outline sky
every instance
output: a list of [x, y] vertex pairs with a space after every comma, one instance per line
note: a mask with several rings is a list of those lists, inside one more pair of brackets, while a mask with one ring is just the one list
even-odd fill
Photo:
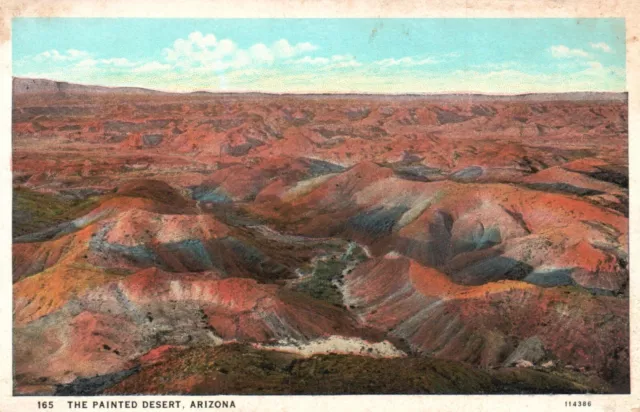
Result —
[[427, 93], [472, 92], [498, 94], [585, 91], [626, 91], [624, 19], [159, 19], [15, 18], [12, 27], [13, 73], [16, 77], [42, 78], [85, 84], [112, 86], [133, 86], [184, 92], [200, 90], [235, 92], [254, 91], [278, 93]]

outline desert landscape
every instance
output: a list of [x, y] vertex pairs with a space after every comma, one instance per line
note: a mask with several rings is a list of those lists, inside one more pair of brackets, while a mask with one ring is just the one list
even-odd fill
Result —
[[13, 323], [14, 394], [21, 395], [175, 394], [556, 393], [629, 393], [629, 258], [627, 93], [554, 93], [504, 96], [472, 94], [408, 95], [212, 93], [168, 93], [138, 88], [109, 88], [27, 78], [13, 78]]

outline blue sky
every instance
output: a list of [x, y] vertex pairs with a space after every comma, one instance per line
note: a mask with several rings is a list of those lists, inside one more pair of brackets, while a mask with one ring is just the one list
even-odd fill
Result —
[[216, 91], [416, 93], [466, 92], [501, 93], [588, 91], [625, 91], [625, 32], [623, 19], [149, 19], [19, 18], [12, 21], [13, 75], [113, 86], [136, 86], [175, 91], [211, 90]]

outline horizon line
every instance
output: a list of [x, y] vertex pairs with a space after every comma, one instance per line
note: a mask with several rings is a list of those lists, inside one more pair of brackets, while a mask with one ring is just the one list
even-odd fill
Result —
[[523, 92], [510, 94], [506, 93], [499, 93], [475, 91], [454, 91], [432, 92], [383, 93], [375, 92], [340, 92], [336, 91], [310, 92], [296, 92], [290, 91], [284, 92], [266, 91], [244, 90], [214, 90], [198, 89], [190, 91], [175, 91], [151, 88], [132, 85], [120, 85], [110, 86], [92, 83], [79, 83], [63, 80], [59, 80], [47, 78], [12, 76], [12, 85], [15, 80], [36, 80], [52, 82], [85, 87], [97, 87], [114, 90], [121, 89], [139, 90], [158, 93], [186, 95], [193, 94], [229, 94], [242, 95], [255, 94], [279, 96], [295, 95], [302, 96], [388, 96], [399, 97], [406, 96], [410, 97], [429, 96], [446, 96], [457, 95], [461, 96], [468, 95], [495, 97], [519, 97], [541, 95], [595, 94], [628, 95], [628, 90], [619, 91], [599, 90], [576, 90], [555, 92], [551, 91], [547, 92]]

